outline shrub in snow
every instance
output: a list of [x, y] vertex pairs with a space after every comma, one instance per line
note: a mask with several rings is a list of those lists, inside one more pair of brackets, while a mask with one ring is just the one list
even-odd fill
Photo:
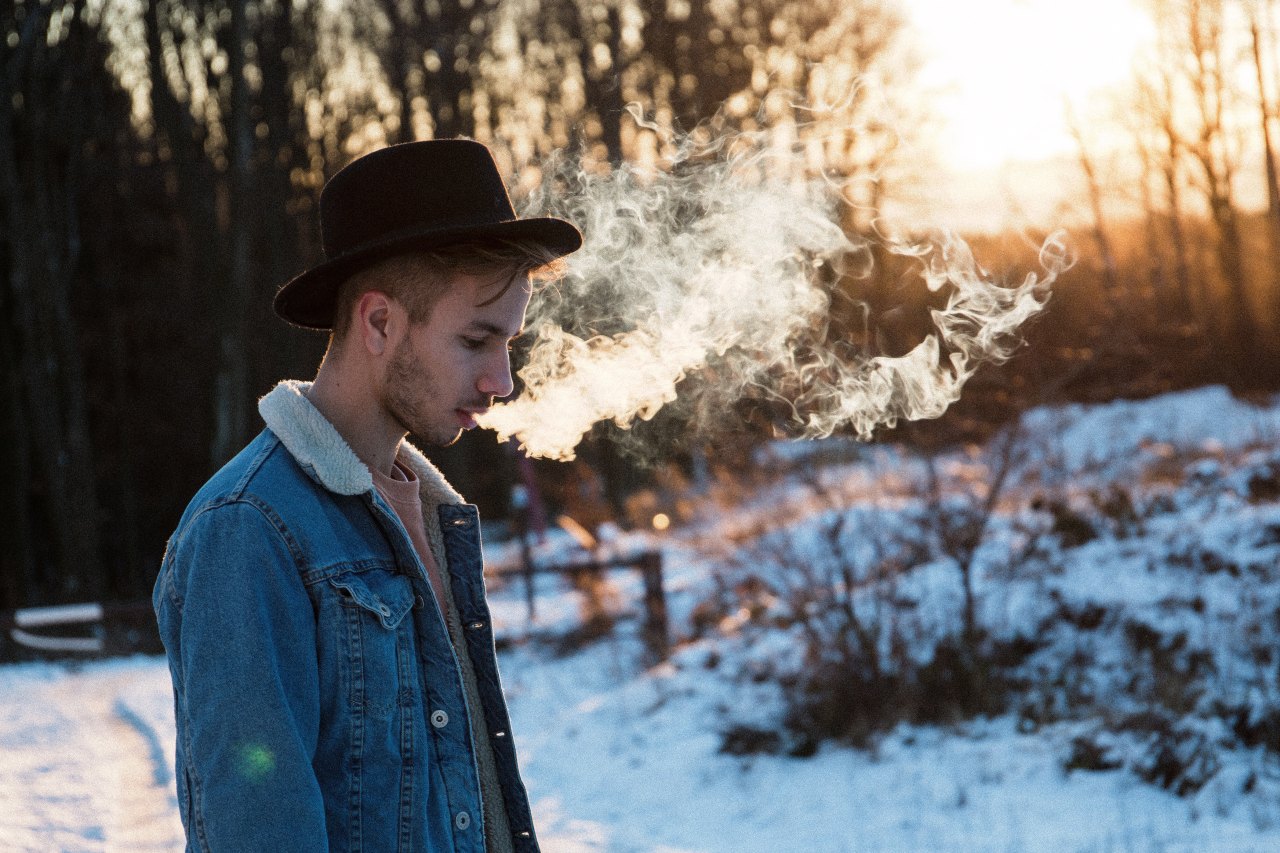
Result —
[[[803, 751], [825, 738], [860, 744], [901, 722], [947, 722], [1004, 710], [1010, 686], [1006, 673], [1036, 646], [1022, 636], [991, 638], [979, 622], [979, 575], [1003, 490], [1019, 456], [1017, 437], [1005, 436], [993, 453], [958, 462], [917, 457], [912, 467], [920, 473], [901, 494], [858, 500], [841, 487], [840, 479], [812, 471], [802, 478], [809, 512], [796, 519], [782, 515], [745, 529], [735, 548], [721, 558], [715, 592], [695, 608], [696, 629], [749, 625], [788, 629], [801, 645], [800, 666], [776, 675], [786, 687], [786, 709], [778, 748]], [[726, 733], [726, 750], [757, 742], [732, 727]]]
[[1101, 726], [1072, 737], [1063, 764], [1064, 771], [1097, 772], [1125, 768], [1144, 781], [1171, 791], [1179, 796], [1189, 796], [1199, 791], [1215, 776], [1222, 765], [1221, 752], [1228, 744], [1217, 734], [1193, 723], [1172, 721], [1165, 714], [1151, 712], [1136, 714], [1112, 723], [1109, 729]]
[[1073, 737], [1070, 743], [1070, 752], [1063, 765], [1064, 769], [1069, 772], [1078, 770], [1094, 772], [1118, 769], [1124, 765], [1123, 758], [1116, 749], [1115, 739], [1106, 732], [1094, 732]]
[[1246, 492], [1248, 500], [1252, 503], [1275, 502], [1280, 501], [1280, 459], [1275, 459], [1256, 467], [1246, 473]]
[[1262, 747], [1271, 752], [1280, 754], [1280, 707], [1275, 706], [1260, 708], [1256, 706], [1242, 705], [1233, 706], [1221, 705], [1217, 709], [1217, 715], [1229, 724], [1232, 732], [1242, 745], [1253, 747]]
[[[770, 702], [727, 706], [721, 725], [721, 747], [726, 753], [812, 754], [824, 740], [874, 745], [899, 723], [947, 723], [1008, 712], [1023, 732], [1042, 729], [1061, 742], [1061, 766], [1073, 772], [1118, 770], [1197, 801], [1227, 795], [1217, 776], [1251, 750], [1273, 765], [1280, 750], [1280, 456], [1257, 432], [1253, 410], [1223, 411], [1199, 419], [1206, 436], [1135, 404], [1107, 409], [1113, 456], [1093, 432], [1041, 416], [997, 437], [987, 448], [968, 448], [925, 456], [899, 446], [869, 448], [858, 461], [789, 470], [717, 527], [714, 583], [694, 609], [693, 633], [724, 653], [714, 671], [754, 697], [772, 690]], [[1075, 426], [1103, 423], [1082, 409]], [[1280, 425], [1280, 408], [1261, 415]]]
[[782, 750], [782, 739], [778, 731], [742, 724], [737, 724], [732, 726], [722, 734], [721, 752], [732, 755], [777, 754]]
[[1065, 500], [1054, 498], [1046, 500], [1038, 497], [1031, 502], [1031, 509], [1047, 513], [1053, 521], [1048, 533], [1058, 541], [1063, 548], [1073, 548], [1081, 546], [1096, 539], [1098, 534], [1084, 513], [1076, 511]]
[[1217, 739], [1193, 726], [1172, 725], [1153, 732], [1145, 744], [1145, 748], [1131, 769], [1143, 780], [1171, 791], [1179, 796], [1194, 794], [1211, 780], [1221, 766], [1219, 751], [1223, 745]]

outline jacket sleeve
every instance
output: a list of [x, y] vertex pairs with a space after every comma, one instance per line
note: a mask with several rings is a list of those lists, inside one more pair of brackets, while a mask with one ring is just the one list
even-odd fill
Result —
[[283, 530], [264, 507], [240, 500], [205, 511], [193, 519], [176, 543], [170, 564], [175, 623], [165, 634], [177, 640], [168, 648], [179, 698], [179, 750], [185, 755], [177, 772], [186, 774], [189, 846], [200, 850], [325, 851], [328, 845], [323, 800], [312, 762], [317, 744], [320, 712], [314, 613]]

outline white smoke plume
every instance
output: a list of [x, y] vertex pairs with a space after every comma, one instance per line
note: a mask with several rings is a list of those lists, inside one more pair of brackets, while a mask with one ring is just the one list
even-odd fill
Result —
[[674, 403], [694, 431], [732, 414], [734, 404], [748, 395], [786, 413], [779, 431], [798, 437], [820, 437], [847, 430], [866, 440], [877, 427], [942, 414], [982, 362], [1004, 360], [1018, 343], [1018, 327], [1044, 307], [1050, 284], [1067, 263], [1060, 238], [1051, 238], [1041, 251], [1042, 274], [1030, 274], [1016, 287], [1001, 286], [984, 274], [961, 239], [947, 234], [923, 244], [885, 243], [889, 251], [915, 258], [929, 290], [947, 294], [945, 307], [932, 312], [934, 331], [903, 357], [866, 356], [826, 334], [832, 281], [842, 275], [865, 274], [871, 255], [868, 244], [849, 237], [841, 226], [845, 203], [835, 182], [801, 174], [802, 152], [741, 136], [718, 146], [686, 147], [670, 168], [648, 173], [628, 164], [606, 173], [589, 172], [568, 160], [555, 166], [527, 214], [564, 216], [584, 232], [584, 247], [570, 258], [566, 276], [532, 305], [528, 324], [534, 335], [517, 400], [496, 406], [480, 422], [504, 440], [515, 435], [528, 455], [568, 460], [593, 425], [608, 420], [625, 429]]

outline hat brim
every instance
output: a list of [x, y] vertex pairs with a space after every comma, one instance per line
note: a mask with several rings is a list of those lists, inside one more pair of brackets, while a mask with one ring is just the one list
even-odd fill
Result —
[[428, 230], [405, 234], [354, 249], [326, 261], [294, 277], [278, 290], [273, 301], [273, 309], [278, 316], [296, 326], [316, 330], [332, 330], [338, 292], [342, 283], [358, 270], [384, 258], [407, 251], [432, 248], [478, 238], [494, 238], [533, 241], [548, 249], [558, 258], [576, 251], [582, 244], [582, 235], [575, 226], [564, 220], [547, 217], [514, 220], [475, 226]]

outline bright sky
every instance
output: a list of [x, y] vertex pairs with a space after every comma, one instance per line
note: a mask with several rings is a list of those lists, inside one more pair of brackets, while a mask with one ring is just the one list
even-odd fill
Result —
[[1065, 225], [1063, 204], [1079, 198], [1081, 177], [1076, 164], [1076, 147], [1066, 123], [1065, 104], [1069, 100], [1079, 118], [1107, 111], [1106, 94], [1123, 88], [1130, 80], [1135, 59], [1154, 39], [1153, 25], [1140, 0], [903, 0], [917, 34], [923, 65], [919, 79], [931, 96], [929, 111], [935, 118], [932, 137], [942, 171], [927, 181], [920, 198], [886, 214], [950, 228], [992, 230], [1036, 224], [1045, 228]]
[[1150, 19], [1132, 0], [904, 0], [920, 34], [925, 65], [920, 79], [937, 94], [936, 111], [942, 121], [939, 136], [944, 162], [960, 173], [998, 167], [1012, 161], [1042, 160], [1074, 149], [1064, 118], [1064, 97], [1083, 105], [1100, 90], [1122, 83], [1129, 77], [1136, 52], [1153, 37]]

